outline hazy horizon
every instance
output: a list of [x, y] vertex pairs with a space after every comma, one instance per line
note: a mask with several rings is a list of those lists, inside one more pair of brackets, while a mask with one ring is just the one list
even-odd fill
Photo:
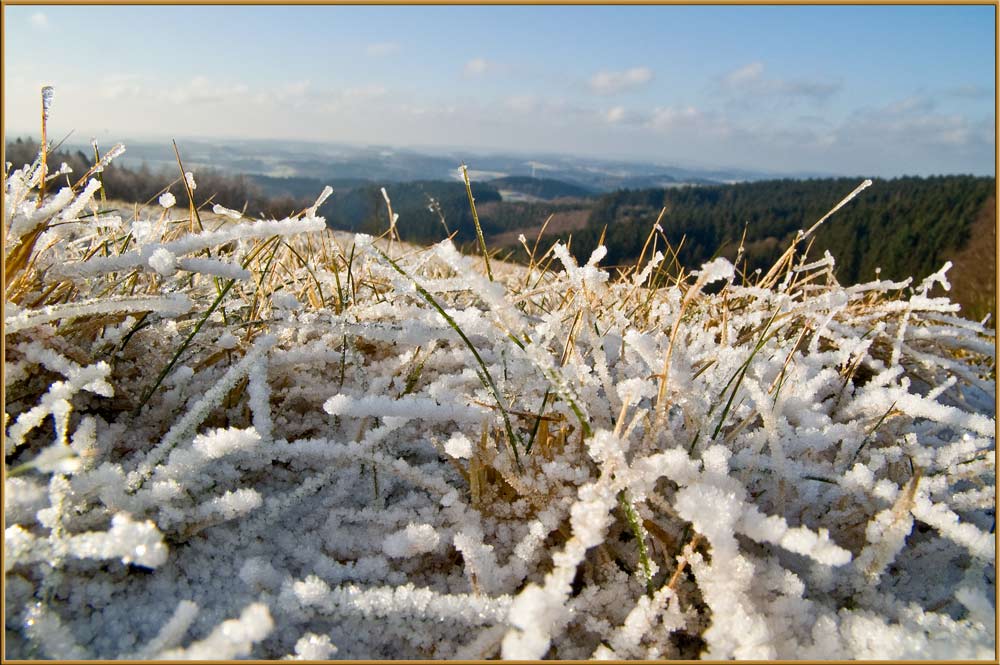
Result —
[[[414, 150], [522, 155], [554, 155], [710, 169], [739, 169], [785, 174], [804, 172], [888, 177], [956, 173], [995, 175], [995, 12], [993, 6], [611, 7], [323, 7], [203, 6], [85, 7], [39, 5], [6, 7], [4, 116], [5, 136], [37, 136], [40, 86], [56, 87], [49, 134], [56, 141], [73, 129], [73, 140], [168, 142], [170, 138], [210, 141], [290, 140]], [[31, 46], [46, 35], [43, 52]]]
[[[360, 151], [381, 149], [400, 153], [407, 152], [419, 155], [436, 156], [466, 155], [472, 157], [502, 157], [530, 159], [552, 158], [610, 163], [616, 163], [711, 171], [743, 171], [792, 177], [805, 173], [834, 177], [865, 177], [863, 173], [848, 173], [795, 170], [779, 170], [752, 168], [723, 163], [712, 163], [681, 159], [671, 161], [609, 153], [587, 154], [485, 146], [451, 145], [406, 145], [328, 140], [283, 139], [270, 137], [252, 138], [233, 136], [164, 136], [148, 135], [116, 136], [113, 140], [126, 146], [125, 160], [130, 158], [128, 146], [140, 145], [145, 148], [156, 146], [173, 155], [172, 141], [176, 141], [183, 157], [186, 142], [198, 143], [218, 146], [226, 143], [275, 144], [294, 147], [298, 145], [314, 147], [343, 148]], [[95, 135], [73, 131], [69, 136], [49, 136], [55, 144], [65, 139], [63, 147], [78, 149], [88, 148]], [[27, 140], [39, 141], [38, 129], [7, 133], [4, 141]], [[101, 150], [110, 148], [112, 143], [98, 140]], [[546, 177], [542, 170], [537, 177]], [[471, 170], [476, 164], [468, 164]], [[904, 176], [916, 174], [899, 174]]]

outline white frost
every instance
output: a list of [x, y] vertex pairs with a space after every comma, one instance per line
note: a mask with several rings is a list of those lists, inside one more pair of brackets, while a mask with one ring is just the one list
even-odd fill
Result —
[[382, 549], [386, 555], [395, 558], [404, 558], [433, 551], [438, 545], [440, 538], [433, 525], [410, 523], [404, 529], [386, 536], [382, 543]]

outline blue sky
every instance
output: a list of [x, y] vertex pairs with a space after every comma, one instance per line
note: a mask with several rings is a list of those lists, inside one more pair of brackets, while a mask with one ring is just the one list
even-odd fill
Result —
[[52, 135], [74, 130], [77, 139], [116, 140], [184, 137], [301, 139], [407, 147], [459, 147], [528, 153], [553, 152], [691, 165], [887, 176], [940, 173], [995, 173], [995, 13], [994, 6], [601, 7], [569, 6], [202, 7], [196, 6], [35, 6], [6, 6], [4, 115], [8, 135], [36, 133], [40, 85], [55, 85]]

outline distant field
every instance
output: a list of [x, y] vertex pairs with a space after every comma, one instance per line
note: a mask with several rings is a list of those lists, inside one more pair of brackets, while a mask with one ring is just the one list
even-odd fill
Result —
[[[587, 209], [566, 211], [558, 211], [551, 213], [551, 219], [544, 228], [544, 239], [561, 234], [565, 234], [585, 227], [590, 213]], [[543, 224], [537, 224], [490, 236], [490, 246], [498, 249], [516, 246], [520, 246], [519, 238], [522, 234], [529, 240], [529, 247], [543, 230]]]

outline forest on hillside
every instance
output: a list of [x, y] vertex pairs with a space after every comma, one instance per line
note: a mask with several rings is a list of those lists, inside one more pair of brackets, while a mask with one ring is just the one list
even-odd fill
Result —
[[[840, 179], [778, 180], [720, 186], [667, 189], [624, 190], [601, 197], [594, 204], [586, 228], [572, 233], [572, 250], [577, 259], [587, 259], [603, 234], [608, 264], [628, 264], [637, 258], [662, 209], [660, 225], [668, 242], [677, 251], [679, 264], [691, 270], [717, 255], [735, 259], [742, 239], [745, 248], [740, 265], [749, 273], [770, 266], [794, 239], [798, 230], [809, 228], [858, 185], [861, 179]], [[846, 284], [873, 279], [878, 269], [882, 278], [901, 279], [911, 276], [919, 279], [939, 269], [944, 262], [955, 257], [972, 242], [996, 243], [980, 230], [978, 238], [972, 238], [973, 225], [981, 216], [995, 211], [995, 178], [968, 176], [880, 178], [827, 221], [816, 233], [811, 255], [821, 257], [826, 250], [836, 258], [836, 278]], [[981, 271], [995, 271], [995, 259], [977, 267]]]
[[[745, 256], [749, 270], [770, 265], [783, 252], [798, 230], [810, 227], [859, 184], [860, 179], [779, 180], [721, 186], [671, 189], [625, 190], [599, 198], [594, 205], [586, 229], [573, 234], [574, 254], [585, 259], [594, 248], [606, 226], [607, 263], [627, 263], [636, 258], [661, 210], [665, 210], [660, 225], [672, 247], [679, 248], [679, 262], [686, 266], [697, 266], [717, 255], [734, 258], [745, 231]], [[881, 268], [883, 277], [897, 279], [912, 275], [923, 276], [938, 269], [945, 254], [966, 244], [973, 220], [995, 188], [995, 179], [969, 176], [946, 176], [925, 178], [911, 177], [888, 180], [878, 179], [818, 231], [813, 249], [820, 255], [827, 249], [837, 257], [837, 274], [841, 281], [850, 283], [875, 277], [875, 268]]]

